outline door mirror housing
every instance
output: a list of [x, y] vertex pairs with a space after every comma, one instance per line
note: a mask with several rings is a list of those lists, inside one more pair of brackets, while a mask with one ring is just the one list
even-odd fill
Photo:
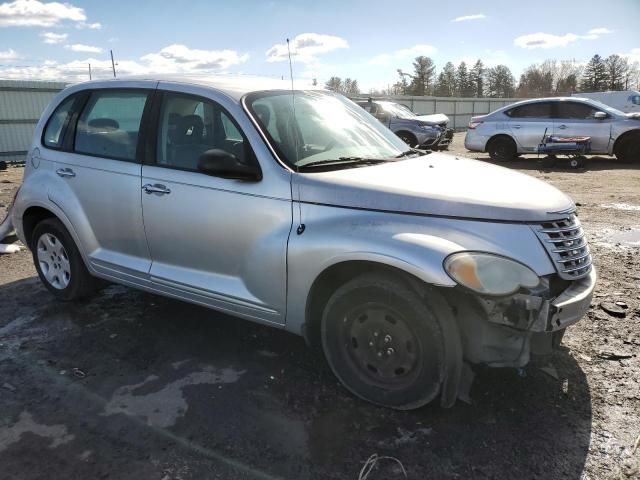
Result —
[[197, 167], [199, 171], [207, 175], [224, 178], [241, 180], [246, 181], [260, 181], [262, 178], [261, 170], [255, 165], [248, 165], [238, 160], [236, 156], [226, 151], [219, 149], [211, 149], [206, 151], [199, 157]]
[[600, 111], [599, 111], [594, 114], [594, 118], [598, 120], [602, 120], [607, 118], [608, 117], [607, 113]]

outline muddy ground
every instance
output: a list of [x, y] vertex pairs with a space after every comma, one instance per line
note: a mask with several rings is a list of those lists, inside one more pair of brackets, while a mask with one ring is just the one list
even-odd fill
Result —
[[[580, 217], [589, 237], [600, 277], [592, 308], [584, 320], [569, 329], [562, 348], [546, 365], [530, 366], [525, 371], [478, 369], [471, 395], [474, 404], [459, 403], [448, 411], [434, 404], [412, 412], [397, 412], [369, 405], [348, 394], [298, 337], [183, 303], [113, 285], [91, 300], [70, 305], [57, 302], [38, 282], [28, 251], [0, 257], [0, 479], [101, 478], [128, 479], [355, 479], [367, 458], [374, 453], [393, 456], [402, 462], [410, 479], [640, 479], [640, 448], [633, 453], [640, 431], [640, 166], [622, 165], [611, 159], [592, 158], [583, 170], [567, 170], [561, 165], [541, 171], [534, 157], [510, 163], [508, 167], [545, 180], [568, 192], [579, 205]], [[21, 168], [12, 168], [0, 175], [0, 217], [23, 176]], [[396, 463], [384, 460], [368, 479], [404, 478]], [[623, 319], [607, 314], [599, 304], [618, 301], [626, 304]], [[463, 134], [457, 134], [451, 152], [463, 154]]]

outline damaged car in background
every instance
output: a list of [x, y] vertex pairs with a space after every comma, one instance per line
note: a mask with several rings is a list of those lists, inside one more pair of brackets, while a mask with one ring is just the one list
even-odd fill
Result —
[[395, 102], [379, 100], [374, 101], [370, 98], [366, 101], [360, 101], [356, 103], [375, 117], [403, 140], [408, 145], [417, 148], [435, 150], [443, 150], [448, 148], [453, 138], [453, 129], [448, 128], [449, 119], [445, 114], [417, 115], [406, 106]]
[[484, 364], [495, 367], [524, 367], [534, 353], [548, 353], [558, 344], [566, 328], [581, 319], [589, 307], [597, 276], [572, 199], [543, 181], [501, 167], [440, 153], [427, 153], [410, 148], [358, 105], [330, 91], [288, 89], [288, 83], [241, 76], [124, 79], [76, 84], [61, 92], [43, 113], [28, 154], [24, 180], [11, 209], [11, 219], [20, 239], [30, 248], [40, 280], [53, 295], [66, 302], [88, 296], [99, 287], [99, 278], [193, 303], [304, 336], [310, 346], [322, 353], [335, 374], [348, 390], [367, 401], [397, 409], [413, 409], [439, 398], [442, 405], [450, 408], [465, 389], [464, 365]]

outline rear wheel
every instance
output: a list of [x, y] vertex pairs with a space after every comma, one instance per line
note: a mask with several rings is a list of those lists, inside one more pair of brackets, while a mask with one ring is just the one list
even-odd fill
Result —
[[491, 140], [487, 148], [487, 152], [489, 153], [491, 159], [497, 161], [507, 161], [515, 159], [517, 155], [517, 147], [515, 143], [511, 138], [505, 136], [501, 136]]
[[616, 148], [616, 158], [621, 161], [626, 162], [635, 162], [640, 161], [640, 132], [628, 135], [621, 139], [620, 145]]
[[68, 301], [88, 296], [94, 292], [97, 287], [97, 280], [90, 275], [78, 250], [72, 238], [60, 221], [54, 218], [48, 218], [37, 224], [32, 234], [31, 246], [34, 263], [38, 274], [45, 287], [58, 299]]
[[394, 281], [384, 276], [368, 274], [356, 278], [339, 288], [330, 298], [323, 313], [321, 331], [323, 349], [330, 367], [347, 389], [357, 396], [373, 403], [401, 410], [417, 408], [431, 401], [439, 392], [443, 377], [443, 343], [441, 330], [435, 316], [418, 295], [399, 281]]

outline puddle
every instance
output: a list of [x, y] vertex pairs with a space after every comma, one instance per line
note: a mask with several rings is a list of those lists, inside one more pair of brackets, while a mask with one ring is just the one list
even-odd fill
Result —
[[620, 244], [633, 247], [640, 247], [640, 230], [629, 230], [631, 231], [621, 232], [611, 235], [610, 239], [611, 243]]
[[68, 434], [67, 426], [63, 425], [45, 425], [36, 423], [29, 412], [23, 411], [20, 415], [18, 420], [13, 426], [0, 429], [0, 453], [13, 444], [17, 443], [25, 433], [31, 433], [43, 437], [51, 439], [49, 448], [55, 448], [74, 439], [74, 434]]
[[183, 389], [188, 386], [206, 384], [212, 385], [217, 384], [235, 383], [244, 372], [228, 368], [218, 370], [212, 368], [198, 372], [194, 372], [184, 377], [167, 384], [161, 382], [162, 388], [150, 393], [139, 393], [149, 388], [160, 379], [156, 374], [148, 377], [141, 383], [119, 387], [114, 393], [111, 399], [107, 404], [102, 415], [107, 416], [122, 413], [127, 415], [145, 417], [147, 424], [164, 428], [173, 426], [177, 420], [185, 415], [188, 409], [188, 405], [184, 395]]
[[605, 204], [601, 205], [602, 208], [613, 209], [627, 211], [640, 211], [640, 205], [636, 205], [624, 203], [614, 203], [610, 204]]

